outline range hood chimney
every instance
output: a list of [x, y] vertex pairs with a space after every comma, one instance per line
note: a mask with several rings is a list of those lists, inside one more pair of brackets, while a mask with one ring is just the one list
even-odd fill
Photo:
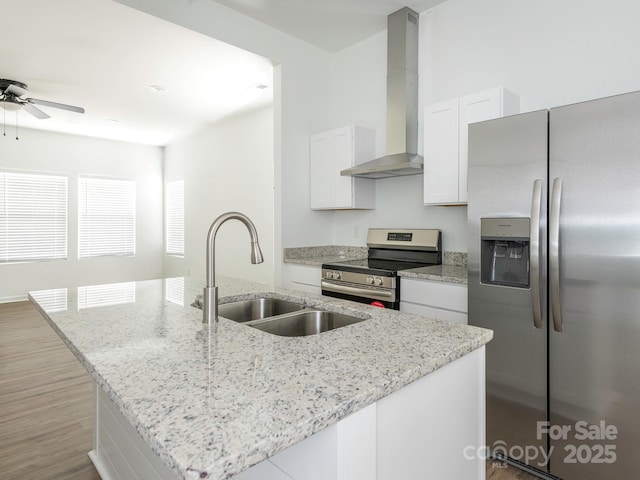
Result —
[[418, 45], [419, 41], [418, 30], [418, 13], [407, 7], [405, 7], [388, 16], [387, 53], [387, 155], [341, 171], [341, 175], [362, 177], [375, 179], [420, 174], [423, 174], [423, 158], [417, 154], [418, 132]]

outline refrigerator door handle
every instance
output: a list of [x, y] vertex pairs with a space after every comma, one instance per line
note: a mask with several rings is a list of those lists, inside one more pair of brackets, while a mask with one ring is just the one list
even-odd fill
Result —
[[543, 327], [542, 318], [542, 301], [540, 283], [540, 217], [542, 201], [542, 179], [535, 179], [533, 186], [533, 192], [531, 210], [530, 235], [530, 265], [531, 287], [534, 327], [539, 329]]
[[549, 223], [549, 260], [550, 292], [552, 312], [554, 328], [555, 332], [563, 332], [563, 326], [560, 297], [560, 213], [562, 190], [562, 178], [555, 178], [553, 182], [552, 193], [550, 202]]

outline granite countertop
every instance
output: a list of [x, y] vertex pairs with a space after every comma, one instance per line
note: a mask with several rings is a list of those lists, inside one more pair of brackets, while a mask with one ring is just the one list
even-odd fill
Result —
[[431, 266], [399, 271], [398, 276], [406, 278], [411, 278], [435, 281], [458, 284], [467, 285], [467, 267], [443, 264], [444, 265], [435, 265]]
[[[30, 298], [107, 395], [161, 459], [181, 479], [225, 479], [244, 470], [483, 345], [492, 339], [492, 331], [464, 325], [445, 323], [405, 313], [218, 276], [220, 303], [264, 296], [272, 296], [370, 319], [353, 325], [309, 337], [278, 337], [223, 318], [212, 326], [202, 324], [202, 312], [189, 305], [202, 288], [190, 277], [181, 279], [143, 281], [133, 284], [133, 294], [123, 299], [90, 288], [63, 289], [63, 305], [50, 302], [52, 292], [31, 292]], [[176, 296], [176, 291], [184, 281], [183, 294]]]
[[[284, 263], [315, 267], [320, 267], [325, 263], [330, 263], [357, 259], [367, 257], [367, 247], [323, 246], [321, 247], [307, 247], [285, 248], [283, 258]], [[467, 284], [467, 254], [462, 252], [444, 252], [442, 265], [435, 265], [431, 266], [399, 271], [398, 275], [402, 277], [420, 279], [465, 285]]]
[[320, 267], [325, 263], [330, 263], [367, 258], [368, 247], [338, 246], [332, 245], [330, 246], [318, 246], [306, 247], [284, 248], [283, 262], [291, 264], [316, 267]]
[[341, 262], [345, 261], [361, 259], [367, 257], [357, 257], [341, 255], [326, 255], [322, 256], [317, 256], [297, 258], [284, 258], [283, 263], [298, 265], [316, 267], [320, 268], [323, 264], [328, 263]]

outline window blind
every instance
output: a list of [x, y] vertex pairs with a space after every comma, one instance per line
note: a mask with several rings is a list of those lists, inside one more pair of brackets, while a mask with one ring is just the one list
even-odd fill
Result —
[[67, 177], [56, 175], [4, 172], [0, 172], [0, 262], [13, 262], [60, 259], [67, 259]]
[[184, 306], [184, 277], [165, 278], [165, 296], [166, 300], [170, 302], [175, 303], [181, 306]]
[[165, 207], [166, 217], [165, 224], [166, 222], [166, 253], [173, 255], [184, 256], [184, 180], [167, 182], [166, 187], [166, 203]]
[[48, 312], [56, 312], [67, 311], [68, 299], [67, 288], [60, 289], [42, 290], [34, 294], [35, 299], [37, 300], [40, 306]]
[[78, 240], [79, 258], [83, 258], [103, 256], [131, 256], [135, 254], [135, 182], [131, 180], [123, 180], [84, 176], [80, 176], [78, 185], [79, 195], [79, 236]]
[[135, 282], [121, 283], [78, 287], [77, 292], [78, 310], [97, 307], [124, 304], [135, 303]]

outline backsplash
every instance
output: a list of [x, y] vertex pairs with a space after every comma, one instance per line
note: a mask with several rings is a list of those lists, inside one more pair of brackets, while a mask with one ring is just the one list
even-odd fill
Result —
[[[367, 257], [368, 251], [367, 247], [327, 245], [329, 246], [318, 246], [300, 247], [284, 248], [283, 255], [284, 260], [327, 257], [339, 257], [362, 258]], [[463, 267], [467, 266], [467, 252], [443, 252], [443, 264]]]
[[328, 246], [314, 246], [304, 247], [284, 248], [284, 259], [301, 259], [313, 257], [322, 257], [327, 256], [361, 258], [367, 257], [368, 247], [346, 246], [338, 246], [330, 245]]
[[456, 266], [467, 267], [467, 252], [444, 252], [443, 257], [443, 264]]

